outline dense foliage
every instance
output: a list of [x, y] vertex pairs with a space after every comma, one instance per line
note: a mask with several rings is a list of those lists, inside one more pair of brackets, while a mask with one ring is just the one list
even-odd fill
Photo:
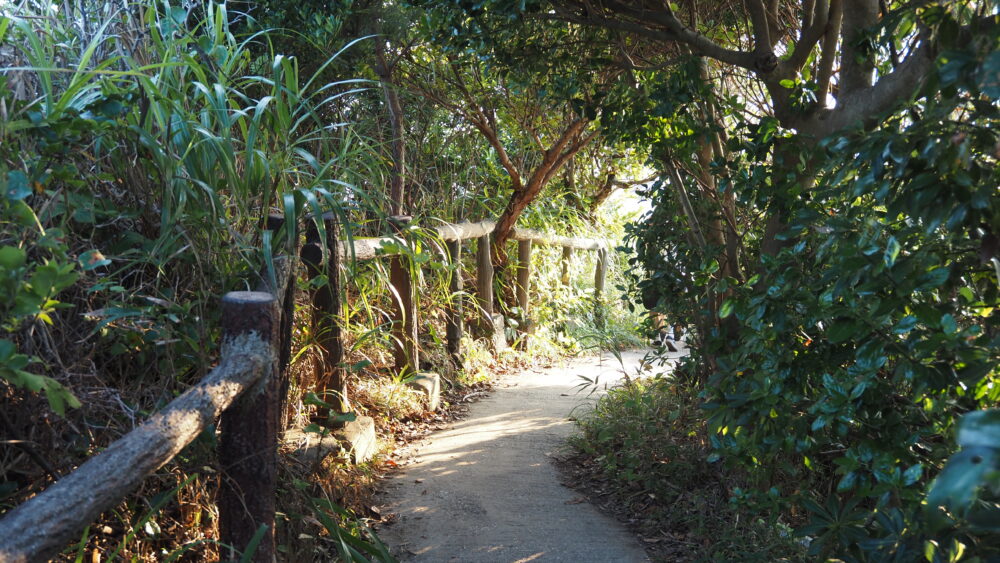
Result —
[[[811, 540], [810, 554], [854, 560], [915, 560], [926, 555], [932, 560], [995, 556], [1000, 545], [995, 526], [983, 524], [983, 517], [940, 519], [923, 507], [928, 485], [955, 448], [955, 422], [961, 413], [999, 405], [996, 309], [998, 304], [997, 209], [997, 60], [995, 35], [960, 45], [954, 14], [940, 8], [920, 15], [942, 35], [937, 67], [915, 102], [890, 113], [875, 130], [845, 132], [790, 151], [787, 144], [797, 135], [771, 118], [742, 121], [729, 140], [729, 160], [713, 162], [713, 172], [744, 206], [781, 198], [787, 212], [780, 253], [770, 256], [749, 244], [743, 246], [746, 280], [737, 276], [715, 277], [719, 263], [693, 243], [674, 190], [663, 184], [652, 190], [656, 209], [632, 232], [639, 250], [636, 261], [650, 276], [639, 284], [660, 309], [682, 320], [712, 313], [711, 295], [723, 295], [716, 326], [699, 334], [702, 365], [703, 394], [714, 450], [710, 459], [743, 468], [752, 484], [733, 491], [733, 502], [776, 517], [796, 505], [806, 509], [810, 522], [798, 531]], [[815, 182], [805, 191], [798, 181], [774, 182], [766, 159], [781, 158]], [[740, 223], [748, 240], [761, 237], [760, 225]], [[980, 509], [996, 514], [987, 494]]]
[[[499, 271], [496, 292], [512, 341], [533, 327], [530, 355], [637, 344], [633, 324], [648, 309], [689, 330], [692, 358], [673, 374], [614, 390], [585, 421], [580, 445], [629, 494], [641, 492], [719, 513], [710, 526], [665, 516], [666, 525], [726, 536], [715, 549], [692, 549], [690, 557], [795, 557], [804, 543], [810, 556], [854, 561], [999, 558], [996, 410], [1000, 403], [998, 309], [1000, 305], [1000, 100], [997, 2], [990, 0], [912, 2], [742, 2], [482, 1], [269, 1], [199, 4], [23, 1], [0, 3], [0, 421], [11, 435], [48, 429], [40, 444], [72, 443], [59, 467], [77, 464], [202, 376], [215, 359], [219, 294], [257, 284], [257, 274], [296, 242], [293, 232], [265, 229], [269, 213], [297, 219], [333, 209], [345, 236], [385, 234], [387, 214], [413, 214], [411, 258], [422, 289], [426, 368], [440, 368], [456, 384], [464, 375], [443, 354], [444, 312], [467, 293], [451, 293], [450, 276], [475, 277], [473, 266], [445, 266], [443, 244], [429, 228], [443, 221], [499, 219], [493, 261], [505, 266], [509, 229], [514, 225], [617, 240], [628, 230], [616, 266], [629, 256], [632, 278], [611, 277], [633, 303], [629, 313], [608, 295], [594, 307], [589, 259], [560, 270], [558, 250], [536, 250], [534, 288], [539, 305], [526, 312], [511, 306], [512, 272]], [[387, 364], [392, 343], [387, 267], [377, 262], [348, 264], [344, 314], [356, 409], [379, 414], [385, 427], [418, 411]], [[213, 484], [193, 474], [211, 461], [208, 435], [163, 472], [172, 495], [208, 498]], [[300, 524], [315, 515], [334, 537], [347, 520], [324, 488], [290, 476], [285, 487], [313, 495], [288, 514]], [[56, 473], [43, 463], [2, 466], [0, 500], [9, 507]], [[652, 209], [625, 228], [627, 213], [604, 204], [615, 190], [641, 184]], [[174, 545], [151, 531], [149, 545], [131, 546], [137, 526], [127, 522], [118, 549], [149, 558]], [[294, 378], [293, 419], [306, 422], [312, 381]], [[298, 329], [292, 371], [308, 364], [317, 335]], [[703, 498], [677, 493], [673, 480], [704, 472]], [[144, 500], [131, 499], [122, 514], [146, 513]], [[191, 546], [205, 538], [177, 531]], [[734, 523], [749, 513], [749, 531]]]

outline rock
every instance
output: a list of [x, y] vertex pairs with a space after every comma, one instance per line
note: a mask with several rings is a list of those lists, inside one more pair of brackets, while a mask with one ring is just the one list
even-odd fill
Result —
[[299, 429], [293, 429], [285, 432], [285, 441], [296, 443], [298, 447], [293, 455], [304, 462], [319, 465], [328, 455], [339, 454], [341, 447], [349, 452], [352, 462], [356, 464], [364, 463], [372, 458], [377, 450], [377, 444], [374, 421], [371, 417], [359, 416], [353, 421], [344, 423], [342, 427], [334, 429], [326, 429], [322, 432], [305, 432]]
[[416, 373], [407, 383], [408, 386], [424, 394], [426, 398], [427, 409], [431, 411], [436, 411], [440, 403], [440, 376], [436, 373]]

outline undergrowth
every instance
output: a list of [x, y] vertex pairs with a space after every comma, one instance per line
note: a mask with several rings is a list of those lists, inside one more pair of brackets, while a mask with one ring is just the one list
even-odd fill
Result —
[[666, 374], [627, 379], [598, 399], [592, 410], [577, 415], [579, 431], [570, 442], [583, 455], [578, 459], [590, 480], [602, 484], [622, 506], [627, 507], [640, 535], [646, 540], [660, 561], [805, 561], [804, 548], [791, 537], [789, 515], [775, 514], [767, 521], [739, 509], [730, 501], [735, 491], [744, 485], [745, 475], [726, 471], [707, 460], [711, 451], [699, 398]]

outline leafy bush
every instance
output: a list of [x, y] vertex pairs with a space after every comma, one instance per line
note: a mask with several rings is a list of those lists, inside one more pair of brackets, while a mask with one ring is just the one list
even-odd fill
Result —
[[[746, 472], [749, 486], [733, 494], [737, 504], [766, 514], [808, 512], [811, 521], [797, 531], [811, 541], [810, 555], [854, 561], [895, 560], [952, 560], [962, 557], [996, 558], [1000, 545], [998, 533], [959, 518], [940, 524], [923, 511], [928, 485], [952, 452], [956, 419], [965, 412], [999, 404], [997, 309], [1000, 302], [1000, 208], [997, 204], [998, 166], [997, 44], [995, 35], [960, 45], [946, 30], [958, 27], [946, 9], [932, 9], [920, 15], [942, 33], [938, 69], [916, 103], [892, 113], [871, 131], [841, 133], [812, 147], [789, 144], [795, 137], [770, 118], [742, 124], [740, 135], [729, 138], [730, 160], [713, 163], [713, 171], [743, 206], [780, 213], [785, 224], [780, 252], [769, 256], [753, 246], [763, 230], [751, 220], [742, 235], [749, 241], [743, 250], [758, 261], [744, 279], [718, 276], [719, 263], [693, 246], [678, 204], [663, 186], [653, 190], [657, 205], [648, 221], [633, 230], [638, 243], [637, 261], [650, 273], [639, 289], [647, 289], [662, 310], [716, 318], [699, 326], [697, 352], [709, 377], [692, 379], [695, 389], [702, 382], [713, 450], [711, 459]], [[789, 167], [789, 182], [771, 182], [767, 172], [778, 164]], [[979, 502], [995, 507], [988, 495]], [[797, 180], [809, 176], [807, 188]], [[713, 299], [725, 298], [715, 310]]]

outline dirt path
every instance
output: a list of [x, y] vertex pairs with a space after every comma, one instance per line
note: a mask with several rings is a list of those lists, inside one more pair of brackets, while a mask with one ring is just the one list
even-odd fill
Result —
[[[617, 522], [601, 513], [568, 488], [563, 487], [549, 457], [563, 447], [574, 426], [567, 418], [586, 398], [586, 393], [577, 393], [575, 387], [582, 381], [579, 376], [598, 377], [602, 385], [621, 378], [622, 366], [613, 356], [576, 360], [546, 370], [530, 370], [502, 379], [492, 395], [473, 405], [467, 418], [415, 445], [416, 462], [387, 483], [380, 500], [382, 514], [399, 514], [395, 521], [380, 528], [379, 534], [405, 562], [511, 562], [544, 561], [592, 562], [639, 562], [647, 560], [641, 544]], [[634, 376], [643, 354], [633, 352], [623, 355], [625, 369]]]

